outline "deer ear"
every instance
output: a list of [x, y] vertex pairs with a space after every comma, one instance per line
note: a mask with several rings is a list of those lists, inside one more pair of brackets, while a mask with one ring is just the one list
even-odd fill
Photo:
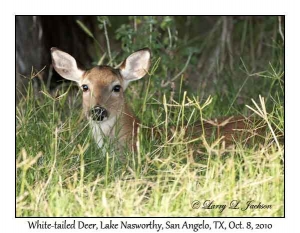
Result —
[[124, 61], [120, 67], [120, 70], [121, 74], [126, 82], [127, 83], [131, 81], [140, 79], [146, 75], [148, 71], [150, 66], [150, 62], [151, 54], [149, 49], [145, 47], [145, 49], [140, 50], [132, 54]]
[[73, 81], [79, 82], [84, 73], [84, 71], [79, 69], [77, 66], [76, 60], [70, 55], [56, 48], [51, 48], [51, 52], [52, 62], [54, 69], [64, 78]]

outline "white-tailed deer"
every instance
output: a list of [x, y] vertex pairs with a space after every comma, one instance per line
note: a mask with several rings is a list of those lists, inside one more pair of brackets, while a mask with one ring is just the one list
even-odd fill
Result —
[[[126, 147], [129, 149], [135, 149], [138, 124], [138, 120], [127, 105], [125, 99], [124, 94], [129, 82], [140, 79], [146, 75], [150, 66], [150, 50], [146, 48], [133, 53], [123, 62], [119, 69], [115, 69], [109, 66], [97, 66], [89, 70], [82, 70], [77, 67], [76, 61], [71, 55], [55, 48], [51, 48], [53, 67], [63, 78], [77, 82], [82, 90], [83, 100], [83, 107], [85, 115], [90, 121], [94, 138], [99, 147], [106, 152], [105, 140], [115, 142], [115, 146], [119, 149], [123, 149]], [[224, 136], [225, 141], [229, 142], [233, 140], [233, 135], [245, 129], [249, 128], [249, 122], [253, 120], [242, 116], [229, 118], [219, 118], [217, 122], [208, 122], [190, 129], [192, 135], [199, 137], [203, 134], [203, 126], [205, 131], [206, 136], [210, 136], [214, 133], [217, 137]]]
[[123, 149], [126, 147], [129, 149], [135, 149], [136, 134], [138, 125], [138, 120], [130, 110], [125, 101], [124, 94], [129, 82], [140, 79], [146, 75], [150, 66], [150, 50], [146, 48], [138, 51], [130, 55], [122, 64], [119, 69], [115, 69], [109, 66], [97, 66], [89, 70], [82, 70], [78, 68], [76, 60], [70, 55], [56, 48], [51, 48], [52, 61], [54, 69], [64, 78], [73, 81], [77, 82], [82, 90], [83, 100], [83, 107], [85, 115], [90, 121], [94, 138], [99, 147], [105, 152], [106, 148], [103, 141], [114, 141], [118, 149]]

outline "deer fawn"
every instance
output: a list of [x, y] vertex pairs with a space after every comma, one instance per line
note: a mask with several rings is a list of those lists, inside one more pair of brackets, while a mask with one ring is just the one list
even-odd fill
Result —
[[[130, 110], [126, 103], [124, 96], [124, 92], [131, 81], [140, 79], [146, 75], [150, 66], [150, 50], [146, 48], [133, 53], [123, 62], [119, 69], [115, 69], [109, 66], [97, 66], [89, 70], [82, 70], [77, 67], [76, 60], [70, 55], [56, 48], [52, 48], [51, 51], [53, 67], [63, 78], [77, 82], [81, 88], [83, 93], [83, 107], [85, 115], [90, 121], [94, 138], [99, 147], [105, 152], [107, 148], [105, 144], [105, 139], [116, 142], [117, 149], [121, 150], [127, 148], [135, 150], [137, 132], [138, 124], [138, 120]], [[207, 121], [202, 125], [195, 126], [191, 129], [187, 129], [187, 131], [192, 131], [192, 135], [198, 137], [205, 133], [206, 137], [215, 134], [219, 139], [222, 135], [227, 142], [232, 142], [234, 134], [238, 133], [248, 128], [253, 119], [241, 116], [228, 118], [220, 118], [215, 121]], [[257, 133], [248, 131], [248, 136]]]

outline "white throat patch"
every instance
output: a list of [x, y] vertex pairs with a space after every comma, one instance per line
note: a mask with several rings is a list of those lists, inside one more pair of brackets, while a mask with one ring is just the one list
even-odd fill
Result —
[[98, 145], [102, 150], [104, 152], [106, 151], [105, 147], [103, 145], [105, 139], [109, 140], [109, 136], [114, 134], [113, 129], [115, 125], [116, 121], [116, 117], [112, 117], [112, 118], [103, 122], [92, 121], [92, 120], [90, 121], [93, 134], [95, 140]]

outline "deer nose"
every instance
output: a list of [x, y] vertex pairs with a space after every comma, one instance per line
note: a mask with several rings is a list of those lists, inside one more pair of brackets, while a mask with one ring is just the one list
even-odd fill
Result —
[[91, 110], [91, 115], [93, 120], [96, 121], [103, 121], [104, 119], [104, 118], [108, 117], [108, 113], [106, 109], [102, 107], [98, 106], [96, 106], [92, 109]]

